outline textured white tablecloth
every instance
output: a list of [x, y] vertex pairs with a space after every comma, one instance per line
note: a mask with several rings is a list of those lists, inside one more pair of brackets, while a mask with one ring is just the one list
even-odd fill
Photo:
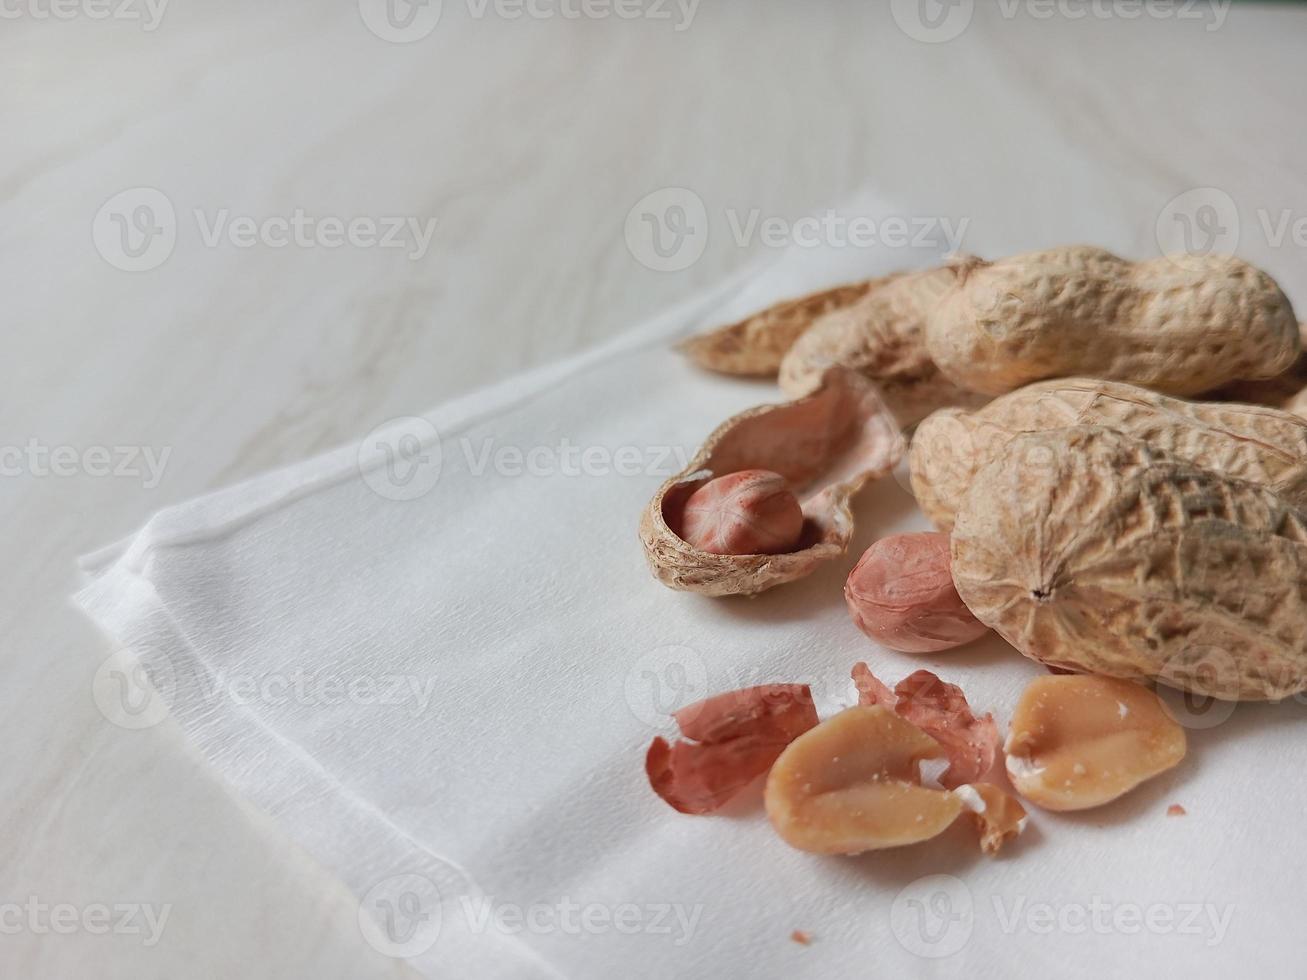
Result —
[[[79, 600], [114, 637], [144, 658], [177, 719], [221, 773], [347, 883], [390, 929], [372, 941], [435, 976], [604, 978], [626, 974], [666, 976], [912, 975], [1007, 977], [1019, 970], [1078, 976], [1292, 969], [1299, 954], [1286, 937], [1305, 908], [1296, 879], [1282, 872], [1307, 796], [1288, 775], [1307, 765], [1300, 704], [1242, 709], [1216, 726], [1199, 717], [1186, 763], [1113, 805], [1076, 816], [1033, 815], [1030, 832], [996, 861], [981, 857], [965, 825], [925, 845], [851, 859], [814, 857], [790, 850], [771, 832], [755, 793], [714, 817], [675, 814], [649, 791], [641, 763], [650, 737], [672, 731], [668, 710], [708, 694], [764, 682], [810, 682], [825, 714], [853, 701], [848, 668], [863, 657], [891, 683], [921, 665], [936, 670], [1005, 723], [1023, 683], [1043, 671], [994, 638], [962, 651], [921, 657], [882, 651], [848, 622], [840, 583], [863, 546], [888, 532], [927, 528], [900, 476], [882, 481], [860, 497], [854, 552], [802, 582], [750, 599], [712, 600], [665, 590], [648, 575], [634, 534], [639, 512], [654, 489], [722, 418], [777, 395], [772, 385], [704, 375], [668, 349], [674, 338], [809, 287], [933, 260], [931, 251], [802, 249], [583, 356], [476, 393], [329, 455], [158, 514], [137, 536], [87, 560], [92, 579]], [[902, 209], [868, 195], [840, 212], [884, 217]], [[796, 928], [816, 937], [809, 947], [788, 938]], [[983, 254], [1002, 247], [979, 239], [967, 244]], [[1189, 816], [1167, 817], [1169, 803], [1182, 802]]]

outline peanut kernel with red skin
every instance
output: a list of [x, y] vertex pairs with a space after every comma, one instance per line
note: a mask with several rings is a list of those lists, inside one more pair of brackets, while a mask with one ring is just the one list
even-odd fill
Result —
[[948, 535], [938, 532], [902, 533], [881, 539], [868, 548], [846, 580], [845, 596], [853, 622], [868, 636], [892, 650], [915, 653], [936, 652], [971, 642], [988, 632], [988, 628], [973, 615], [960, 598], [951, 577]]
[[694, 547], [709, 553], [735, 555], [784, 553], [795, 549], [802, 535], [804, 518], [797, 498], [781, 475], [767, 470], [751, 469], [734, 472], [711, 480], [691, 494], [684, 506], [680, 536]]

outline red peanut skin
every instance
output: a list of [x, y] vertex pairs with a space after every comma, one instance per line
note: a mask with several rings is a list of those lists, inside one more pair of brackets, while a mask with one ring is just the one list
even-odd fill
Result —
[[953, 583], [950, 568], [949, 535], [940, 532], [904, 533], [881, 539], [868, 548], [850, 574], [845, 584], [845, 596], [853, 622], [868, 636], [890, 649], [902, 652], [923, 653], [945, 650], [973, 641], [988, 632], [988, 628], [973, 615], [961, 599]]
[[784, 553], [795, 549], [802, 534], [804, 518], [797, 498], [780, 474], [760, 469], [736, 471], [709, 481], [689, 496], [684, 507], [680, 537], [695, 547], [708, 553], [738, 555]]

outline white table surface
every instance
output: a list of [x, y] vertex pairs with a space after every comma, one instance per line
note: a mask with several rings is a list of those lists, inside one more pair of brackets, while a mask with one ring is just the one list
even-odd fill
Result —
[[[1176, 210], [1238, 222], [1237, 252], [1274, 273], [1302, 310], [1307, 307], [1305, 240], [1307, 132], [1302, 126], [1307, 8], [1199, 5], [1197, 20], [1158, 9], [1127, 20], [1124, 8], [978, 4], [958, 37], [932, 44], [911, 38], [882, 4], [702, 1], [688, 22], [672, 3], [667, 18], [502, 17], [512, 9], [447, 0], [432, 32], [402, 45], [375, 36], [355, 4], [172, 1], [159, 21], [98, 17], [92, 0], [55, 19], [46, 0], [20, 0], [0, 18], [0, 268], [6, 348], [0, 446], [22, 449], [4, 456], [0, 723], [9, 762], [0, 771], [0, 904], [172, 906], [158, 942], [131, 933], [53, 932], [26, 911], [0, 934], [0, 974], [18, 977], [370, 977], [408, 974], [361, 941], [353, 897], [217, 780], [169, 721], [134, 732], [109, 723], [92, 698], [92, 679], [110, 647], [68, 604], [77, 556], [132, 530], [158, 508], [344, 442], [377, 424], [599, 341], [769, 252], [767, 243], [733, 241], [730, 216], [798, 219], [869, 183], [912, 205], [912, 216], [964, 218], [1018, 249], [1093, 237], [1102, 215], [1137, 229], [1130, 251], [1151, 256]], [[437, 218], [428, 252], [415, 260], [402, 249], [203, 242], [203, 223], [227, 215]], [[704, 202], [709, 230], [702, 258], [678, 272], [656, 272], [637, 261], [623, 236], [628, 213], [643, 196], [664, 187], [688, 187]], [[158, 267], [132, 273], [93, 228], [102, 204], [139, 186], [161, 190], [176, 211], [176, 248]], [[169, 451], [162, 474], [99, 475], [95, 446]], [[49, 472], [28, 446], [77, 449], [70, 476]]]

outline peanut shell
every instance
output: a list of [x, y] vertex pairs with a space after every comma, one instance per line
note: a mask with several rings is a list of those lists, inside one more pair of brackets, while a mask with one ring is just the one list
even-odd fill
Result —
[[[653, 574], [668, 587], [710, 595], [753, 594], [808, 575], [823, 562], [843, 554], [854, 529], [848, 501], [862, 486], [892, 470], [906, 450], [899, 424], [883, 402], [875, 385], [852, 370], [832, 367], [819, 390], [798, 401], [752, 408], [726, 421], [712, 433], [686, 469], [659, 487], [641, 519], [640, 537]], [[800, 498], [805, 524], [797, 550], [775, 555], [718, 555], [696, 548], [676, 534], [686, 500], [696, 489], [715, 477], [746, 469], [770, 470], [783, 476]]]
[[849, 305], [889, 280], [892, 276], [837, 287], [779, 303], [742, 320], [687, 339], [677, 347], [700, 367], [720, 373], [746, 376], [775, 377], [779, 369], [784, 355], [803, 332], [824, 314]]
[[1036, 380], [1067, 375], [1085, 375], [1134, 383], [1179, 396], [1197, 394], [1240, 379], [1272, 378], [1289, 368], [1302, 350], [1297, 321], [1288, 300], [1271, 277], [1245, 262], [1226, 256], [1172, 256], [1134, 263], [1092, 246], [1068, 246], [1014, 256], [991, 263], [975, 260], [960, 268], [956, 284], [931, 310], [925, 330], [927, 353], [950, 380], [967, 389], [996, 396]]
[[946, 408], [923, 420], [914, 434], [909, 454], [913, 491], [923, 511], [940, 530], [947, 530], [978, 469], [1017, 434], [1085, 424], [1111, 428], [1211, 470], [1268, 486], [1294, 505], [1307, 508], [1307, 419], [1277, 409], [1251, 405], [1184, 401], [1124, 383], [1082, 378], [1070, 378], [1032, 384], [1000, 397], [973, 413]]
[[958, 513], [952, 536], [952, 569], [956, 587], [971, 611], [1028, 657], [1056, 667], [1129, 679], [1156, 679], [1173, 686], [1229, 700], [1277, 700], [1307, 689], [1307, 527], [1301, 514], [1268, 488], [1207, 470], [1104, 427], [1082, 426], [1016, 436], [978, 471]]
[[852, 368], [877, 382], [894, 413], [907, 425], [942, 405], [979, 405], [985, 400], [959, 388], [942, 376], [925, 348], [926, 315], [952, 287], [957, 275], [953, 263], [942, 267], [894, 276], [849, 304], [824, 315], [795, 341], [780, 364], [779, 381], [783, 391], [793, 398], [807, 393], [818, 383], [823, 372], [833, 364]]

